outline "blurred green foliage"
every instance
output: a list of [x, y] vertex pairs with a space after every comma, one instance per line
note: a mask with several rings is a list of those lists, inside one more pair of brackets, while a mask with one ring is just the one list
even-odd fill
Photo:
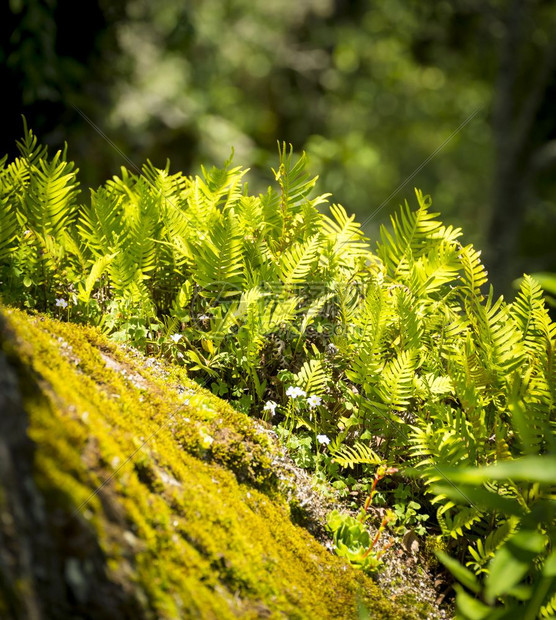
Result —
[[[487, 261], [493, 282], [503, 288], [525, 271], [556, 271], [556, 256], [550, 239], [556, 220], [553, 143], [556, 136], [556, 120], [551, 102], [556, 91], [554, 37], [556, 10], [552, 3], [536, 0], [527, 3], [476, 0], [417, 2], [346, 0], [276, 0], [269, 4], [241, 0], [197, 0], [193, 2], [128, 0], [71, 3], [67, 0], [9, 0], [0, 57], [4, 61], [3, 78], [17, 86], [7, 94], [12, 113], [2, 152], [8, 152], [19, 135], [18, 116], [23, 112], [39, 135], [57, 149], [67, 139], [86, 185], [97, 186], [122, 165], [122, 154], [85, 122], [73, 106], [85, 113], [138, 167], [149, 157], [160, 168], [169, 156], [177, 169], [196, 173], [201, 162], [224, 163], [234, 147], [238, 161], [254, 162], [252, 181], [255, 190], [264, 190], [269, 181], [267, 170], [276, 163], [276, 140], [291, 142], [297, 151], [306, 150], [311, 168], [340, 202], [354, 211], [372, 234], [415, 185], [436, 196], [446, 219], [465, 228], [471, 240], [491, 250]], [[512, 133], [517, 126], [526, 130], [518, 136]]]

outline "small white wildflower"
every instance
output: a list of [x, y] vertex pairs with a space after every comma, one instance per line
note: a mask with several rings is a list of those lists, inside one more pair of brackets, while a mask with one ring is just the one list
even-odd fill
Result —
[[322, 398], [316, 395], [312, 395], [307, 398], [307, 403], [311, 409], [312, 409], [322, 404]]
[[68, 305], [67, 301], [63, 298], [57, 298], [56, 301], [56, 307], [66, 308]]
[[306, 392], [300, 388], [299, 387], [289, 386], [286, 392], [286, 395], [291, 398], [305, 397], [306, 396]]
[[197, 319], [201, 321], [205, 321], [210, 319], [210, 316], [206, 315], [207, 314], [202, 314], [197, 317]]
[[175, 333], [171, 335], [170, 338], [173, 342], [177, 344], [181, 339], [183, 337], [181, 334]]
[[265, 411], [269, 411], [271, 416], [271, 417], [275, 415], [275, 411], [277, 406], [277, 403], [273, 401], [269, 400], [270, 401], [267, 401], [263, 409]]
[[322, 435], [317, 435], [317, 441], [321, 444], [326, 444], [326, 445], [330, 443], [330, 440], [328, 436], [324, 434], [320, 434]]

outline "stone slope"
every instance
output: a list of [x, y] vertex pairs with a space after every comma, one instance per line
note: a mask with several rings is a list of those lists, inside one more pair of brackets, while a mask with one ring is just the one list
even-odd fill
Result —
[[375, 583], [331, 554], [306, 531], [294, 524], [272, 467], [274, 444], [252, 421], [188, 379], [180, 369], [168, 367], [162, 372], [146, 358], [113, 345], [93, 329], [64, 323], [11, 309], [0, 309], [0, 617], [21, 619], [64, 618], [358, 618], [358, 604], [364, 605], [374, 618], [414, 618], [414, 613], [386, 600]]

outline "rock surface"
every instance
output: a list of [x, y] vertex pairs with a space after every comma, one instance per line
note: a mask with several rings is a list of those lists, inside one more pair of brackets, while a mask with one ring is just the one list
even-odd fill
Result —
[[252, 421], [188, 379], [180, 369], [161, 366], [131, 351], [118, 348], [92, 329], [64, 323], [6, 308], [0, 310], [0, 617], [29, 620], [48, 618], [308, 618], [358, 618], [362, 605], [373, 618], [418, 618], [423, 614], [386, 600], [377, 584], [330, 553], [304, 529], [295, 524], [272, 464], [277, 452], [270, 438]]

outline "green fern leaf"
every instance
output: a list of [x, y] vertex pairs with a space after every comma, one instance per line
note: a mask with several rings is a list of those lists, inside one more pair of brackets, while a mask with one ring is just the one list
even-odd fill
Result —
[[380, 376], [380, 384], [378, 390], [384, 402], [396, 409], [401, 410], [407, 407], [413, 394], [413, 377], [417, 367], [418, 361], [418, 356], [416, 351], [412, 350], [407, 350], [399, 353], [393, 360], [386, 364]]
[[235, 227], [232, 215], [228, 212], [222, 216], [221, 221], [213, 227], [210, 235], [198, 247], [198, 254], [196, 263], [193, 270], [195, 279], [199, 285], [207, 290], [213, 290], [215, 294], [234, 295], [240, 291], [244, 280], [243, 273], [243, 256], [240, 232]]
[[295, 382], [300, 387], [309, 395], [321, 395], [325, 393], [330, 379], [322, 360], [318, 359], [311, 359], [304, 363], [300, 370], [295, 376]]
[[342, 445], [338, 450], [334, 452], [333, 457], [334, 462], [338, 463], [341, 467], [354, 468], [356, 465], [365, 464], [379, 465], [384, 463], [384, 459], [377, 454], [367, 445], [357, 441], [353, 446]]
[[461, 286], [461, 290], [471, 297], [480, 300], [483, 298], [481, 291], [481, 287], [486, 283], [488, 279], [486, 271], [480, 260], [481, 252], [476, 250], [470, 245], [460, 248], [459, 258], [463, 267], [463, 281]]
[[0, 198], [0, 261], [1, 261], [8, 257], [11, 252], [17, 237], [18, 225], [16, 217], [7, 197], [3, 198]]
[[280, 278], [286, 289], [295, 284], [299, 284], [304, 283], [315, 264], [318, 258], [317, 254], [322, 242], [320, 235], [317, 234], [304, 242], [294, 244], [284, 252], [279, 261]]

